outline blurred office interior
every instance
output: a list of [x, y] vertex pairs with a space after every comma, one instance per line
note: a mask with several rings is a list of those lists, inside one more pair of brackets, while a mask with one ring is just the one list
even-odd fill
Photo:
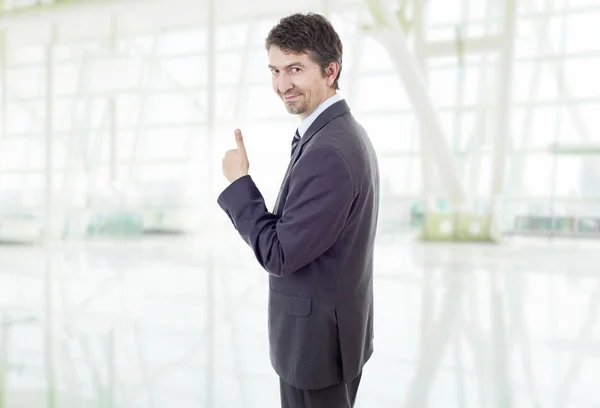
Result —
[[600, 321], [600, 40], [600, 0], [307, 0], [302, 2], [218, 0], [0, 0], [0, 408], [265, 408], [279, 405], [279, 384], [269, 362], [266, 321], [268, 277], [215, 201], [227, 183], [220, 170], [224, 151], [235, 147], [233, 129], [243, 129], [252, 176], [272, 208], [289, 160], [289, 143], [298, 123], [272, 91], [264, 38], [281, 17], [296, 12], [314, 11], [329, 17], [345, 44], [340, 93], [369, 133], [378, 153], [382, 183], [375, 279], [375, 355], [364, 370], [357, 408], [588, 408], [600, 406]]

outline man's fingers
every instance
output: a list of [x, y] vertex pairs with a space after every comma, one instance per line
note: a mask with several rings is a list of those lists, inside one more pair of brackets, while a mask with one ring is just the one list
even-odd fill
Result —
[[240, 129], [236, 129], [235, 132], [235, 137], [238, 149], [241, 150], [245, 151], [245, 145], [244, 145], [242, 133]]

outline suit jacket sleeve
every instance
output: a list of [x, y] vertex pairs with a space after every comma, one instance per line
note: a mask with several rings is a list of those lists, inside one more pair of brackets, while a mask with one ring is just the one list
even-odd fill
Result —
[[270, 273], [277, 276], [284, 276], [294, 272], [311, 262], [329, 249], [335, 242], [344, 226], [354, 198], [353, 182], [349, 168], [343, 157], [334, 147], [321, 146], [303, 153], [290, 174], [290, 186], [281, 217], [269, 212], [265, 205], [264, 199], [250, 176], [245, 176], [233, 182], [218, 198], [218, 203], [230, 218], [240, 235], [253, 250], [260, 264]]

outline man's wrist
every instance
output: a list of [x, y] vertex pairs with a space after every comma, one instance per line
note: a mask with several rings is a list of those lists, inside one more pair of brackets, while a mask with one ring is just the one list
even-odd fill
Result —
[[229, 181], [232, 183], [244, 177], [249, 175], [249, 173], [246, 173], [242, 174], [231, 180]]

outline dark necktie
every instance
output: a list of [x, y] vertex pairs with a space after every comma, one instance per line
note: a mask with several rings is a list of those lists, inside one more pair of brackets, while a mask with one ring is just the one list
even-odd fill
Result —
[[297, 129], [296, 132], [292, 141], [292, 145], [291, 156], [293, 156], [296, 149], [301, 139], [299, 133]]

